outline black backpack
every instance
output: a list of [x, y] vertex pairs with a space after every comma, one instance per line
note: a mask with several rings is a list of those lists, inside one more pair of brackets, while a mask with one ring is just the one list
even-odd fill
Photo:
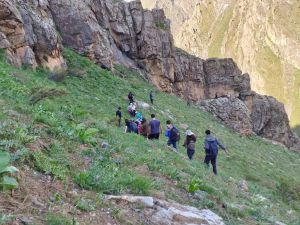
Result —
[[179, 130], [175, 127], [173, 127], [171, 131], [171, 135], [170, 139], [173, 141], [180, 141], [180, 134]]

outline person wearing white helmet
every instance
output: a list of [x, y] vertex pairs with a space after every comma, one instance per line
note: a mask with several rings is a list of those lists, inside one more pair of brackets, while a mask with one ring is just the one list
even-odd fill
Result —
[[195, 134], [190, 130], [186, 130], [185, 135], [186, 133], [186, 138], [184, 143], [183, 146], [186, 147], [187, 151], [188, 158], [191, 160], [193, 159], [193, 156], [195, 152], [195, 148], [196, 138]]

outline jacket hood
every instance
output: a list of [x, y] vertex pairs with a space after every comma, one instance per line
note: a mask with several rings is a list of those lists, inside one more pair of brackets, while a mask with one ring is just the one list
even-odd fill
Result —
[[215, 137], [211, 135], [207, 135], [205, 139], [207, 141], [212, 142], [210, 141], [214, 141], [217, 139]]

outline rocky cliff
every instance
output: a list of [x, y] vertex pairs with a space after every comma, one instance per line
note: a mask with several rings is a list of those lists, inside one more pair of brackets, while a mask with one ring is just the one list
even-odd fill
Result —
[[300, 88], [300, 14], [300, 2], [296, 0], [272, 0], [256, 1], [246, 0], [242, 1], [232, 0], [191, 0], [187, 1], [177, 0], [142, 0], [143, 5], [148, 8], [161, 8], [165, 10], [166, 15], [171, 21], [171, 29], [174, 36], [175, 45], [194, 55], [205, 58], [210, 57], [229, 57], [234, 59], [241, 70], [249, 72], [251, 76], [251, 85], [254, 90], [261, 94], [267, 94], [275, 97], [284, 104], [293, 127], [295, 127], [300, 124]]
[[[299, 140], [290, 129], [288, 119], [282, 104], [273, 98], [256, 94], [250, 89], [250, 79], [248, 74], [242, 74], [232, 59], [219, 59], [215, 58], [204, 60], [186, 53], [179, 49], [175, 48], [170, 30], [170, 24], [162, 10], [156, 9], [151, 11], [143, 9], [140, 1], [133, 1], [128, 3], [121, 1], [101, 0], [27, 0], [0, 0], [0, 47], [6, 50], [7, 57], [12, 64], [19, 66], [23, 64], [33, 66], [40, 64], [51, 69], [58, 69], [64, 67], [63, 59], [60, 53], [63, 46], [71, 48], [88, 57], [96, 63], [107, 69], [113, 69], [114, 64], [122, 64], [129, 67], [133, 67], [147, 72], [148, 79], [160, 89], [196, 102], [211, 99], [227, 98], [229, 102], [228, 106], [231, 111], [235, 111], [235, 119], [226, 119], [233, 117], [218, 117], [237, 131], [248, 134], [254, 132], [259, 135], [284, 143], [288, 147], [296, 150], [300, 150]], [[239, 127], [232, 124], [243, 123]], [[208, 111], [213, 107], [207, 107]], [[244, 114], [248, 117], [239, 116]], [[240, 104], [245, 104], [241, 108]]]

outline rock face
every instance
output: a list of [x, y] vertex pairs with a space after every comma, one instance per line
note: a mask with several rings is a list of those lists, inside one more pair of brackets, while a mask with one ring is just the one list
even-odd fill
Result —
[[200, 103], [200, 105], [206, 109], [207, 111], [211, 112], [224, 122], [230, 127], [236, 131], [242, 134], [247, 135], [253, 134], [253, 126], [251, 122], [251, 117], [250, 112], [245, 103], [239, 99], [237, 98], [229, 98], [223, 97], [221, 98], [213, 99], [209, 100], [205, 100]]
[[136, 196], [107, 196], [107, 200], [121, 201], [125, 201], [134, 204], [142, 204], [144, 207], [142, 211], [143, 215], [150, 224], [155, 225], [164, 225], [168, 224], [177, 225], [190, 225], [188, 224], [200, 225], [204, 224], [209, 225], [224, 225], [223, 219], [211, 211], [206, 209], [202, 210], [197, 209], [197, 208], [179, 204], [174, 202], [169, 202], [162, 200], [150, 197]]
[[56, 31], [49, 8], [48, 1], [24, 1], [14, 0], [16, 1], [0, 0], [0, 48], [5, 49], [7, 56], [9, 62], [16, 66], [27, 65], [35, 67], [39, 64], [52, 69], [64, 67], [64, 62], [61, 53], [62, 45], [61, 45], [59, 36]]
[[261, 136], [282, 142], [287, 146], [293, 148], [298, 145], [298, 140], [289, 127], [289, 121], [282, 105], [273, 98], [259, 95], [251, 91], [249, 74], [243, 74], [232, 59], [221, 59], [213, 58], [204, 60], [175, 48], [170, 29], [170, 22], [165, 16], [164, 12], [160, 9], [144, 10], [139, 0], [128, 2], [109, 0], [4, 0], [0, 0], [0, 48], [5, 49], [9, 61], [16, 66], [29, 65], [35, 67], [39, 64], [51, 69], [60, 68], [64, 65], [61, 53], [62, 45], [73, 49], [89, 58], [104, 68], [113, 69], [113, 64], [120, 64], [145, 71], [149, 80], [162, 91], [173, 93], [190, 101], [198, 102], [209, 99], [205, 104], [206, 109], [214, 113], [232, 128], [244, 134], [249, 134], [253, 131]]
[[273, 96], [284, 104], [293, 127], [300, 124], [300, 102], [299, 98], [300, 60], [300, 2], [296, 0], [271, 0], [257, 1], [247, 0], [243, 1], [229, 0], [191, 0], [187, 1], [177, 0], [141, 0], [144, 6], [149, 9], [156, 8], [161, 8], [165, 10], [166, 15], [171, 21], [171, 30], [173, 34], [175, 45], [194, 55], [205, 58], [212, 57], [228, 57], [233, 58], [242, 71], [248, 71], [251, 75], [251, 86], [256, 92]]

